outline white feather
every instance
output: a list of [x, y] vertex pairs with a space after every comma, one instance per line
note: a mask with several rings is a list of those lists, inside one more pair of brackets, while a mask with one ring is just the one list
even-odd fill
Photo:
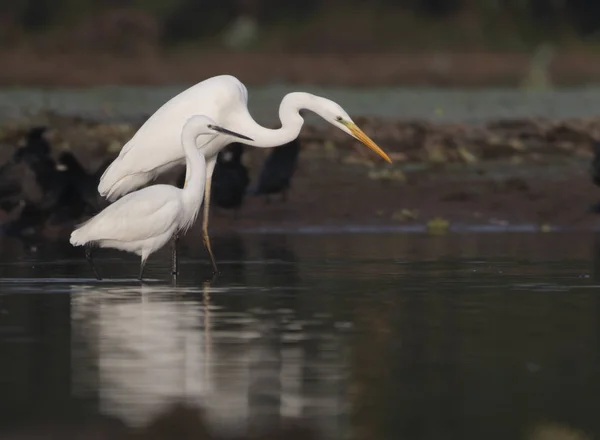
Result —
[[[107, 243], [120, 242], [143, 242], [148, 240], [152, 241], [156, 237], [170, 231], [172, 236], [179, 224], [184, 213], [181, 198], [178, 193], [178, 188], [168, 185], [154, 185], [129, 194], [110, 205], [94, 217], [82, 224], [71, 234], [70, 243], [76, 247], [91, 242], [101, 247]], [[140, 250], [136, 252], [139, 256], [144, 247], [141, 243]], [[154, 246], [148, 243], [150, 248]], [[161, 243], [159, 248], [165, 244]]]

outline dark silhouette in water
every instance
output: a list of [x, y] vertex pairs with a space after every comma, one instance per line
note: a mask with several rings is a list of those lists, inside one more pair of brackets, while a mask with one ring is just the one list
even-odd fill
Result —
[[[218, 154], [216, 163], [212, 178], [211, 191], [211, 202], [220, 208], [229, 209], [234, 209], [237, 217], [239, 209], [242, 205], [248, 186], [250, 182], [248, 170], [242, 162], [242, 157], [244, 150], [242, 143], [232, 143]], [[181, 188], [185, 181], [185, 170], [178, 179], [177, 186]]]
[[265, 161], [260, 174], [258, 183], [253, 193], [257, 195], [260, 194], [265, 195], [268, 204], [270, 201], [269, 196], [272, 194], [281, 193], [281, 201], [287, 200], [287, 193], [291, 184], [291, 179], [296, 169], [298, 157], [300, 149], [300, 143], [297, 138], [287, 144], [274, 148]]

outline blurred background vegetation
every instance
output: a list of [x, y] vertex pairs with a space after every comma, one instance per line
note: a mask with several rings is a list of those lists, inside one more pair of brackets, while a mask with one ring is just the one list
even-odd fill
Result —
[[595, 0], [236, 0], [12, 0], [0, 2], [0, 48], [33, 47], [49, 50], [72, 51], [83, 49], [87, 51], [165, 51], [192, 46], [201, 46], [234, 50], [257, 50], [311, 52], [325, 52], [448, 49], [475, 50], [527, 50], [543, 42], [557, 45], [595, 48], [600, 42], [600, 2]]

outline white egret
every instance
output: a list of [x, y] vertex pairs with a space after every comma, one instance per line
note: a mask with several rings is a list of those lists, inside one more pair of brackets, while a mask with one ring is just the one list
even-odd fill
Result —
[[[302, 108], [311, 111], [358, 140], [390, 162], [390, 158], [358, 127], [340, 105], [328, 99], [308, 93], [295, 92], [285, 95], [279, 107], [281, 129], [268, 129], [257, 124], [248, 112], [247, 105], [248, 96], [246, 87], [235, 77], [228, 75], [221, 75], [204, 80], [175, 96], [158, 109], [140, 128], [124, 146], [119, 155], [107, 169], [101, 178], [98, 188], [99, 193], [109, 200], [113, 200], [148, 183], [162, 173], [181, 163], [184, 157], [178, 138], [182, 125], [191, 114], [206, 114], [220, 124], [248, 135], [254, 141], [241, 141], [248, 145], [265, 148], [275, 147], [288, 143], [298, 136], [304, 121], [299, 112]], [[208, 233], [208, 220], [210, 201], [211, 180], [218, 152], [233, 140], [229, 137], [217, 135], [200, 148], [207, 161], [207, 180], [205, 188], [203, 219], [203, 240], [210, 257], [214, 273], [219, 273], [211, 248]]]
[[221, 134], [249, 141], [253, 140], [219, 126], [209, 117], [196, 115], [186, 121], [180, 134], [180, 141], [184, 151], [186, 163], [186, 181], [183, 189], [168, 185], [153, 185], [125, 195], [92, 218], [79, 226], [71, 233], [70, 242], [73, 246], [86, 246], [86, 256], [97, 278], [101, 279], [92, 261], [91, 249], [93, 245], [133, 252], [141, 257], [139, 280], [142, 280], [145, 263], [149, 256], [173, 238], [172, 271], [174, 276], [177, 272], [177, 251], [176, 246], [178, 234], [185, 233], [194, 222], [199, 212], [203, 197], [206, 178], [206, 159], [197, 148], [197, 142], [201, 144], [209, 139], [198, 139], [203, 135]]

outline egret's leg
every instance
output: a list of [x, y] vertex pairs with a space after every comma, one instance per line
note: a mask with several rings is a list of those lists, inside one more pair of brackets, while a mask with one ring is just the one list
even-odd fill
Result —
[[175, 276], [178, 274], [178, 257], [177, 253], [178, 241], [178, 236], [176, 233], [173, 237], [172, 242], [172, 275]]
[[86, 259], [90, 265], [95, 276], [97, 280], [101, 280], [101, 278], [93, 262], [92, 255], [92, 248], [90, 245], [86, 245], [85, 248], [85, 255]]
[[211, 247], [208, 233], [209, 213], [210, 207], [211, 186], [212, 176], [216, 162], [216, 156], [215, 158], [207, 162], [207, 175], [205, 187], [202, 233], [204, 245], [209, 255], [213, 270], [213, 275], [218, 275], [218, 268]]
[[287, 191], [289, 190], [285, 189], [282, 191], [281, 198], [281, 202], [287, 202]]
[[202, 234], [204, 245], [209, 255], [211, 262], [213, 270], [213, 274], [218, 274], [218, 268], [211, 248], [209, 235], [208, 232], [208, 225], [210, 202], [210, 182], [208, 181], [206, 185], [205, 197], [204, 202], [203, 221]]

